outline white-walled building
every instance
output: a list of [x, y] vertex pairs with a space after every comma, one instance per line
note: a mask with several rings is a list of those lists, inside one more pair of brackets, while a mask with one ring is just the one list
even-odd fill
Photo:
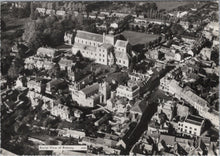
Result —
[[36, 9], [40, 14], [44, 16], [46, 12], [46, 9], [44, 8], [36, 8]]
[[219, 23], [217, 22], [210, 22], [204, 29], [205, 31], [209, 31], [210, 32], [215, 36], [219, 36]]
[[72, 120], [70, 114], [69, 108], [67, 106], [60, 104], [56, 104], [58, 105], [54, 105], [54, 107], [52, 107], [50, 111], [52, 115], [56, 116], [57, 117], [59, 116], [62, 120], [66, 120], [67, 121], [72, 122]]
[[200, 136], [202, 132], [204, 124], [204, 120], [205, 121], [203, 118], [196, 116], [192, 115], [188, 115], [184, 121], [182, 122], [178, 122], [178, 132], [181, 133], [192, 135]]
[[207, 60], [211, 60], [211, 56], [212, 50], [209, 48], [203, 48], [200, 52], [200, 57], [201, 55], [202, 59]]
[[61, 16], [62, 16], [66, 15], [66, 11], [62, 10], [57, 10], [56, 13], [56, 15]]
[[129, 61], [130, 59], [128, 53], [127, 55], [128, 41], [117, 40], [114, 47], [115, 47], [115, 51], [114, 49], [116, 60], [116, 64], [120, 65], [121, 66], [129, 67]]
[[59, 52], [55, 49], [51, 48], [40, 47], [39, 49], [38, 47], [37, 54], [35, 55], [43, 57], [47, 56], [52, 58], [56, 56], [58, 53]]
[[208, 112], [208, 102], [204, 99], [197, 95], [192, 91], [192, 89], [187, 86], [183, 88], [179, 86], [179, 83], [175, 80], [167, 76], [166, 76], [160, 80], [160, 89], [171, 94], [175, 96], [176, 98], [185, 100], [187, 102], [192, 106], [198, 111], [200, 115], [211, 121], [211, 123], [217, 127], [219, 127], [219, 116], [217, 112]]
[[61, 58], [59, 62], [60, 69], [63, 70], [70, 72], [71, 72], [72, 67], [75, 65], [72, 60], [65, 58]]
[[73, 33], [65, 32], [64, 37], [64, 43], [67, 45], [72, 45], [73, 39]]
[[95, 60], [96, 63], [107, 65], [111, 65], [115, 63], [122, 66], [128, 67], [129, 65], [129, 57], [127, 52], [129, 51], [128, 43], [127, 41], [117, 40], [116, 42], [116, 36], [103, 34], [103, 35], [92, 33], [84, 31], [78, 30], [76, 34], [75, 40], [74, 44], [72, 48], [72, 54], [76, 54], [79, 50], [83, 57], [89, 58]]
[[85, 132], [77, 130], [70, 129], [68, 128], [63, 128], [65, 129], [60, 130], [58, 135], [61, 136], [68, 137], [72, 137], [78, 139], [84, 138], [85, 136]]
[[121, 97], [125, 97], [129, 99], [129, 100], [133, 100], [135, 98], [139, 97], [140, 93], [139, 95], [140, 87], [137, 85], [134, 84], [129, 86], [119, 85], [116, 90], [117, 91], [116, 95]]
[[72, 93], [72, 99], [77, 102], [80, 106], [87, 107], [94, 107], [95, 105], [96, 104], [100, 102], [99, 85], [98, 83], [94, 83], [94, 84], [84, 88], [78, 91], [79, 90], [73, 90]]
[[38, 93], [41, 93], [43, 88], [42, 89], [43, 86], [41, 82], [42, 81], [34, 80], [31, 80], [27, 81], [27, 88], [29, 88], [29, 90], [33, 90]]

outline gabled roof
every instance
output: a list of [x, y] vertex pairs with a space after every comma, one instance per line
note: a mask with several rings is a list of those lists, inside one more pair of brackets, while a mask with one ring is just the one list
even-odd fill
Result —
[[112, 48], [113, 46], [111, 44], [107, 43], [104, 43], [100, 46], [106, 49]]
[[115, 44], [116, 47], [121, 47], [126, 48], [128, 44], [128, 41], [118, 40], [117, 40]]
[[135, 104], [131, 109], [132, 112], [143, 114], [147, 106], [147, 104], [145, 100], [138, 100]]
[[200, 126], [203, 124], [204, 119], [200, 117], [192, 115], [188, 115], [185, 121], [186, 122]]
[[116, 60], [117, 58], [124, 59], [129, 59], [129, 56], [127, 52], [123, 52], [115, 50], [115, 54]]
[[78, 30], [77, 31], [76, 37], [83, 39], [94, 41], [103, 43], [101, 42], [103, 42], [103, 36], [102, 35], [89, 32]]
[[94, 84], [82, 89], [81, 91], [86, 95], [94, 91], [99, 89], [99, 84], [98, 83], [94, 83]]
[[175, 143], [174, 149], [176, 150], [177, 154], [182, 155], [187, 155], [187, 153], [184, 148], [177, 143], [176, 145]]
[[40, 47], [39, 49], [38, 47], [37, 54], [43, 54], [41, 53], [45, 54], [49, 54], [47, 53], [52, 54], [53, 54], [57, 51], [54, 49], [50, 48]]
[[163, 140], [167, 145], [171, 145], [174, 146], [175, 142], [175, 136], [168, 135], [164, 134], [161, 134], [160, 137], [160, 142]]
[[73, 63], [73, 61], [65, 58], [62, 58], [59, 62], [59, 64], [70, 65], [74, 64]]
[[208, 105], [208, 102], [202, 98], [200, 97], [190, 90], [184, 90], [186, 89], [183, 90], [188, 97], [192, 99], [190, 100], [192, 100], [196, 103], [204, 107]]

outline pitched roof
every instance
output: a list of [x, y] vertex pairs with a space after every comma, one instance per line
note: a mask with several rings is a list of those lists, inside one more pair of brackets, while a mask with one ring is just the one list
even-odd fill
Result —
[[70, 65], [74, 64], [73, 63], [73, 61], [65, 58], [62, 58], [59, 62], [59, 64]]
[[102, 35], [89, 32], [78, 30], [77, 31], [76, 37], [83, 39], [94, 41], [101, 42], [102, 44], [103, 40], [103, 36]]
[[192, 100], [196, 103], [204, 107], [208, 105], [207, 101], [200, 97], [190, 90], [188, 90], [184, 89], [183, 92], [185, 92], [186, 95]]
[[117, 104], [120, 105], [118, 104], [124, 105], [128, 104], [127, 98], [121, 97], [123, 98], [119, 98], [116, 102], [116, 104]]
[[129, 57], [128, 53], [119, 51], [116, 50], [115, 53], [116, 60], [117, 58], [124, 59], [129, 59]]
[[145, 110], [147, 106], [147, 104], [145, 100], [138, 100], [135, 104], [131, 109], [132, 113], [133, 112], [141, 113], [142, 114]]
[[112, 47], [112, 45], [107, 43], [104, 43], [100, 46], [106, 49], [108, 49]]
[[86, 45], [79, 43], [74, 43], [73, 48], [78, 48], [82, 50], [87, 50], [96, 52], [96, 47], [88, 45]]
[[82, 89], [81, 91], [85, 94], [87, 95], [88, 94], [94, 91], [99, 89], [99, 84], [97, 83], [95, 83], [87, 87]]
[[125, 48], [128, 44], [128, 41], [118, 40], [117, 40], [115, 44], [116, 47], [121, 47]]
[[175, 136], [168, 135], [164, 134], [161, 134], [160, 137], [160, 143], [162, 140], [168, 145], [174, 145], [175, 143]]
[[188, 115], [185, 121], [186, 122], [197, 125], [201, 125], [203, 123], [204, 119], [198, 116], [190, 115]]
[[39, 49], [38, 47], [37, 54], [53, 54], [57, 51], [54, 49], [50, 48], [40, 47]]

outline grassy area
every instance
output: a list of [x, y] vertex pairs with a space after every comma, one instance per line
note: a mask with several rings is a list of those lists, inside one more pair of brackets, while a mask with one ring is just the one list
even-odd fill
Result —
[[144, 44], [151, 41], [155, 40], [157, 37], [158, 39], [158, 35], [143, 33], [132, 31], [125, 31], [123, 32], [122, 33], [122, 34], [125, 38], [129, 40], [129, 42], [131, 45]]
[[171, 10], [183, 5], [186, 5], [194, 2], [190, 1], [159, 1], [157, 2], [156, 0], [155, 2], [157, 5], [158, 9], [162, 9]]

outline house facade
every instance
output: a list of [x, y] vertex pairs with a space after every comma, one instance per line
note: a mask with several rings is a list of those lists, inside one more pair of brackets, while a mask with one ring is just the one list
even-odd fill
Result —
[[196, 116], [192, 115], [188, 115], [183, 122], [178, 122], [178, 131], [179, 133], [183, 133], [185, 134], [199, 136], [201, 135], [204, 124], [204, 120], [205, 121], [203, 118]]

